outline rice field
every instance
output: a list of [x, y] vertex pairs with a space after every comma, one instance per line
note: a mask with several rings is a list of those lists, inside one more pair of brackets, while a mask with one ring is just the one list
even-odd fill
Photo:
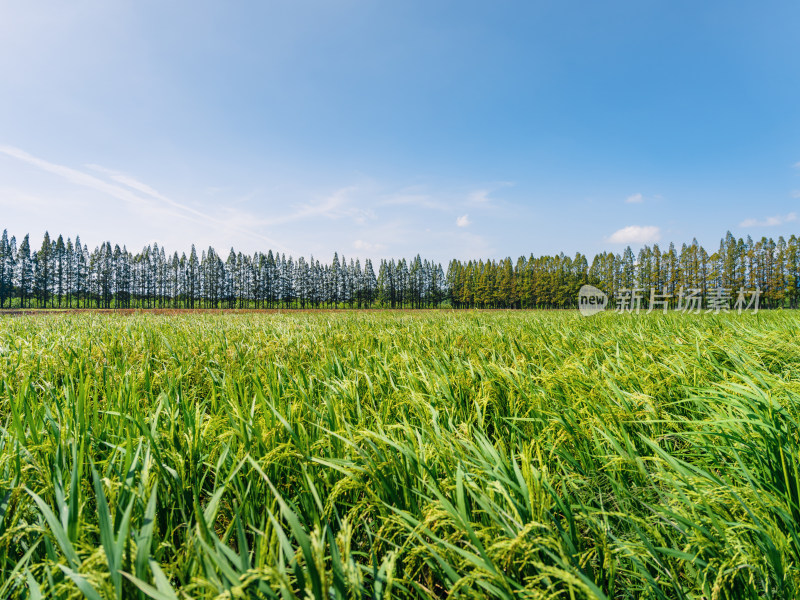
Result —
[[740, 315], [601, 315], [584, 319], [575, 312], [352, 312], [327, 313], [130, 315], [84, 314], [0, 317], [0, 598], [177, 599], [182, 598], [371, 599], [398, 598], [523, 598], [785, 599], [800, 597], [800, 318], [788, 310]]

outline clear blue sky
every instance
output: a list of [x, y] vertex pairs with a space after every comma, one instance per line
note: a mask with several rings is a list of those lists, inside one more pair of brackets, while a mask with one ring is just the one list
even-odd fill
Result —
[[202, 2], [0, 1], [0, 226], [19, 236], [29, 232], [38, 246], [44, 230], [82, 238], [91, 247], [107, 239], [135, 250], [154, 240], [171, 251], [212, 245], [224, 253], [232, 245], [244, 251], [272, 249], [329, 260], [335, 250], [349, 258], [424, 255], [438, 260], [620, 250], [628, 243], [700, 241], [714, 248], [725, 231], [758, 237], [800, 232], [800, 2], [663, 1], [607, 2], [386, 2], [370, 1]]

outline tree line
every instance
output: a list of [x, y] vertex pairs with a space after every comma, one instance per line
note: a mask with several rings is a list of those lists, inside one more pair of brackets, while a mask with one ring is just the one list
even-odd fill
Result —
[[800, 238], [794, 235], [789, 238], [736, 239], [729, 231], [712, 254], [695, 241], [679, 248], [644, 245], [636, 254], [629, 246], [621, 253], [605, 252], [594, 256], [590, 264], [585, 254], [521, 257], [517, 259], [450, 261], [446, 274], [441, 264], [420, 258], [381, 260], [376, 270], [371, 260], [348, 260], [335, 253], [330, 263], [272, 252], [247, 254], [230, 250], [225, 260], [211, 247], [198, 253], [193, 244], [189, 252], [169, 254], [155, 243], [136, 253], [107, 242], [90, 251], [79, 239], [45, 236], [38, 250], [31, 246], [29, 234], [19, 243], [4, 230], [0, 242], [0, 308], [440, 308], [576, 308], [579, 288], [589, 282], [613, 297], [622, 290], [640, 289], [670, 296], [673, 308], [682, 289], [697, 289], [705, 296], [718, 288], [760, 290], [762, 308], [797, 307], [800, 299]]

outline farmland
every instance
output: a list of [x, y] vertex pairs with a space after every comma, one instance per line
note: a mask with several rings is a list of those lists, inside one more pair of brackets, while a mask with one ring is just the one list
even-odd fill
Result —
[[418, 598], [794, 598], [800, 594], [800, 319], [790, 311], [710, 315], [600, 315], [584, 319], [575, 312], [351, 312], [278, 314], [57, 314], [0, 318], [0, 598]]

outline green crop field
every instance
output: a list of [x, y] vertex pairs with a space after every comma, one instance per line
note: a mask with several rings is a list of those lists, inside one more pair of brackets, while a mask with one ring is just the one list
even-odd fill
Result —
[[795, 598], [800, 596], [800, 317], [783, 311], [738, 315], [600, 315], [584, 319], [575, 312], [347, 312], [263, 314], [105, 315], [91, 314], [0, 317], [0, 598], [174, 599], [179, 598], [681, 598], [692, 599]]

